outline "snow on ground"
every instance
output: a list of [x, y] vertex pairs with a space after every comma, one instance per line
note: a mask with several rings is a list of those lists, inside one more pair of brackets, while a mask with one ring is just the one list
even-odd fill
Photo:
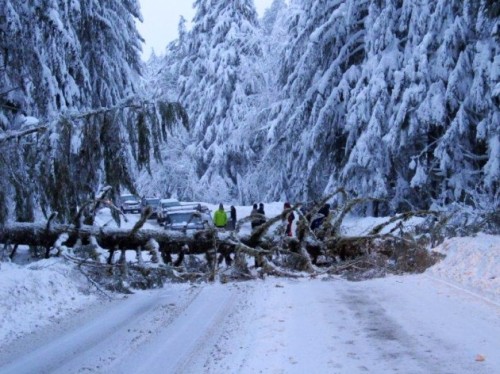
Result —
[[57, 259], [40, 260], [27, 266], [22, 266], [12, 263], [0, 263], [0, 342], [6, 343], [22, 335], [57, 321], [69, 314], [77, 312], [95, 302], [97, 298], [94, 294], [89, 292], [89, 285], [82, 275], [77, 272], [72, 265]]
[[484, 305], [481, 300], [419, 275], [400, 276], [359, 282], [350, 282], [343, 280], [309, 279], [294, 280], [269, 278], [252, 284], [242, 305], [237, 309], [241, 316], [235, 315], [208, 354], [199, 352], [203, 362], [194, 362], [182, 371], [212, 373], [227, 372], [250, 373], [397, 373], [494, 373], [500, 366], [500, 358], [497, 354], [500, 338], [499, 309], [489, 304]]
[[[179, 358], [171, 360], [169, 366], [181, 372], [275, 372], [298, 373], [308, 371], [342, 373], [403, 371], [411, 373], [441, 372], [460, 373], [490, 373], [493, 367], [500, 368], [500, 359], [492, 347], [500, 347], [500, 236], [479, 234], [475, 237], [448, 239], [433, 250], [446, 254], [446, 258], [422, 274], [387, 278], [355, 283], [333, 278], [291, 280], [270, 278], [245, 284], [184, 286], [168, 285], [161, 291], [138, 292], [130, 298], [130, 308], [121, 303], [125, 321], [138, 316], [124, 311], [137, 310], [141, 316], [151, 309], [153, 313], [141, 328], [127, 330], [137, 333], [131, 341], [145, 343], [134, 357], [145, 356], [156, 362], [156, 372], [162, 372], [161, 357], [167, 357], [158, 345], [165, 343]], [[42, 330], [102, 302], [91, 290], [95, 290], [80, 273], [59, 259], [49, 259], [26, 265], [0, 262], [0, 351], [17, 340], [21, 336]], [[84, 330], [90, 344], [104, 338], [102, 329], [109, 324], [109, 338], [116, 337], [104, 344], [102, 351], [110, 351], [128, 336], [126, 331], [115, 336], [111, 332], [119, 322], [102, 314], [98, 332]], [[87, 348], [97, 356], [75, 359], [79, 366], [98, 359], [109, 363], [111, 372], [126, 372], [127, 365], [138, 362], [124, 358], [127, 354], [114, 352], [109, 358], [99, 357], [101, 349]], [[346, 217], [342, 230], [349, 235], [365, 234], [386, 219]], [[271, 218], [282, 211], [283, 203], [266, 203], [266, 215]], [[172, 334], [181, 339], [176, 327], [184, 330], [190, 345], [179, 346]], [[111, 225], [109, 212], [102, 211], [97, 222]], [[210, 318], [212, 324], [200, 325], [197, 317], [199, 310], [204, 311], [203, 318]], [[238, 219], [250, 214], [251, 208], [237, 206]], [[54, 358], [62, 355], [61, 343], [54, 342]], [[123, 227], [132, 227], [139, 216], [131, 215]], [[147, 337], [139, 331], [157, 331], [159, 336]], [[75, 339], [82, 334], [75, 330], [65, 339]], [[89, 371], [101, 372], [102, 361]], [[37, 362], [39, 351], [33, 351], [32, 362]], [[225, 319], [224, 330], [214, 325]], [[213, 300], [219, 300], [220, 308], [213, 308]], [[213, 212], [218, 205], [208, 205]], [[153, 220], [147, 227], [156, 227]], [[158, 320], [170, 327], [160, 326]], [[125, 359], [118, 363], [117, 356]], [[0, 373], [3, 364], [0, 356]], [[76, 348], [85, 343], [75, 343]], [[25, 254], [18, 257], [24, 261]]]
[[497, 353], [500, 342], [500, 308], [475, 296], [422, 275], [409, 275], [401, 277], [394, 276], [362, 282], [354, 282], [328, 277], [300, 280], [269, 278], [244, 283], [185, 285], [169, 285], [161, 290], [139, 292], [118, 303], [110, 304], [103, 313], [96, 314], [59, 336], [36, 345], [23, 344], [19, 354], [3, 355], [0, 349], [0, 370], [1, 374], [44, 373], [143, 373], [152, 374], [175, 373], [350, 373], [460, 374], [464, 373], [485, 374], [498, 373], [500, 358]]
[[500, 240], [499, 236], [494, 236], [481, 233], [474, 237], [451, 238], [446, 240], [440, 245], [432, 250], [443, 254], [447, 257], [426, 271], [426, 274], [442, 279], [471, 291], [485, 296], [500, 304]]

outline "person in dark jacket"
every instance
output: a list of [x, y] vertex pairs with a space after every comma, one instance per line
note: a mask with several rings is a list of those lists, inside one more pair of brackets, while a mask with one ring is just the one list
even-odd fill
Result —
[[259, 219], [258, 216], [259, 215], [258, 206], [257, 204], [253, 204], [253, 208], [250, 214], [251, 220], [251, 225], [252, 229], [253, 229], [258, 226]]
[[[264, 205], [263, 203], [260, 203], [258, 208], [257, 209], [257, 204], [254, 204], [252, 212], [252, 214], [256, 215], [255, 219], [252, 222], [252, 228], [258, 227], [266, 222], [265, 214]], [[255, 257], [255, 268], [261, 267], [263, 266], [263, 262], [262, 255], [259, 255]]]
[[330, 211], [330, 204], [326, 203], [318, 212], [318, 217], [314, 219], [311, 223], [311, 230], [315, 230], [320, 227], [323, 223], [326, 217], [329, 215]]
[[[295, 218], [293, 211], [290, 211], [285, 218], [287, 222], [286, 233], [287, 236], [293, 236], [292, 231], [292, 225], [293, 221]], [[284, 205], [284, 210], [286, 210], [291, 208], [291, 204], [289, 202], [285, 202]]]
[[236, 226], [237, 219], [237, 215], [236, 208], [233, 206], [231, 206], [230, 209], [230, 225], [229, 225], [231, 230], [235, 230]]
[[259, 226], [265, 223], [266, 221], [265, 215], [264, 204], [262, 203], [259, 204], [258, 212], [261, 216], [259, 221], [257, 225], [258, 226]]

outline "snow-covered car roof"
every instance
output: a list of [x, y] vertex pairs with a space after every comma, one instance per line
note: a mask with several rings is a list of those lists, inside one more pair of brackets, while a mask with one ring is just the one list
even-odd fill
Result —
[[160, 199], [160, 203], [178, 203], [180, 204], [178, 200], [176, 199], [170, 198], [166, 198], [168, 199]]

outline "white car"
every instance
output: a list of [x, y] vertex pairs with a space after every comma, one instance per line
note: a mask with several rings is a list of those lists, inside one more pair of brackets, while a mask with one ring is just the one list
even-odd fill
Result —
[[120, 209], [121, 209], [123, 213], [140, 213], [142, 208], [141, 200], [136, 196], [131, 194], [125, 194], [120, 196]]
[[207, 207], [198, 204], [196, 205], [185, 205], [173, 207], [166, 210], [165, 214], [165, 218], [163, 223], [165, 228], [169, 230], [202, 230], [210, 228], [214, 226], [210, 212]]

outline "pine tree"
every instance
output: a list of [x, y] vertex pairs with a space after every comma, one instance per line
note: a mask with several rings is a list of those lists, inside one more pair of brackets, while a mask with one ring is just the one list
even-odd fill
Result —
[[[283, 193], [290, 197], [301, 200], [322, 195], [329, 182], [339, 178], [340, 165], [344, 160], [345, 141], [342, 132], [345, 114], [342, 107], [347, 100], [358, 72], [355, 67], [363, 60], [363, 20], [366, 15], [366, 4], [358, 5], [348, 2], [303, 1], [291, 4], [292, 10], [288, 23], [290, 41], [283, 59], [278, 83], [283, 92], [276, 124], [270, 127], [268, 137], [275, 140], [259, 166], [263, 170], [273, 169], [278, 171], [272, 179], [262, 173], [260, 183], [268, 192], [268, 199], [284, 198]], [[349, 76], [343, 77], [342, 72], [349, 70]]]
[[[5, 162], [0, 168], [5, 192], [0, 196], [2, 222], [9, 214], [5, 208], [14, 203], [17, 220], [34, 220], [36, 211], [42, 211], [46, 216], [57, 210], [60, 220], [69, 220], [80, 206], [103, 185], [112, 185], [115, 197], [123, 187], [135, 192], [134, 175], [142, 168], [148, 168], [153, 154], [159, 155], [158, 140], [179, 117], [188, 122], [179, 104], [154, 103], [140, 100], [136, 90], [141, 67], [139, 56], [141, 39], [135, 27], [135, 19], [141, 19], [137, 0], [103, 2], [88, 0], [79, 2], [47, 0], [23, 2], [6, 0], [0, 11], [2, 39], [0, 53], [0, 120], [1, 124], [0, 145]], [[18, 142], [7, 141], [9, 134], [21, 133], [33, 123], [27, 115], [37, 117], [39, 121], [31, 135], [22, 136]]]
[[498, 43], [494, 41], [495, 21], [487, 15], [487, 1], [370, 1], [361, 3], [347, 0], [338, 2], [313, 0], [291, 3], [300, 9], [288, 18], [289, 42], [283, 62], [279, 81], [283, 94], [272, 106], [278, 114], [269, 127], [268, 137], [271, 141], [265, 156], [258, 167], [266, 173], [257, 173], [258, 184], [266, 191], [267, 199], [278, 199], [287, 196], [297, 199], [315, 199], [343, 185], [354, 195], [387, 198], [391, 204], [386, 209], [428, 208], [432, 203], [445, 204], [455, 201], [477, 205], [482, 196], [487, 201], [498, 194], [498, 160], [497, 133], [498, 111], [495, 107], [495, 92]]
[[245, 173], [254, 156], [247, 137], [247, 114], [255, 110], [253, 100], [254, 96], [262, 90], [263, 80], [257, 68], [257, 61], [262, 55], [257, 17], [252, 0], [224, 1], [197, 0], [195, 4], [196, 11], [193, 28], [189, 35], [189, 50], [182, 63], [180, 84], [181, 90], [180, 101], [186, 108], [191, 119], [193, 142], [188, 149], [196, 160], [196, 171], [201, 180], [198, 192], [202, 198], [207, 192], [207, 185], [214, 192], [213, 199], [222, 200], [237, 197], [238, 192], [236, 187], [239, 177]]

